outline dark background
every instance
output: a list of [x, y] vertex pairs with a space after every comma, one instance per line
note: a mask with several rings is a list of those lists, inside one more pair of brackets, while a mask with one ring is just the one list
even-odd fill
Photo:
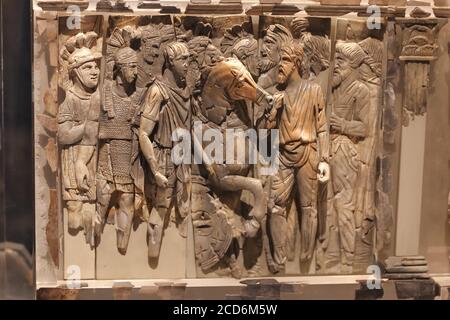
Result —
[[0, 120], [1, 125], [0, 148], [0, 242], [5, 241], [23, 243], [31, 253], [33, 247], [34, 225], [34, 187], [33, 168], [34, 168], [32, 123], [32, 70], [31, 5], [29, 0], [0, 0], [1, 7], [2, 63], [1, 75], [3, 88], [0, 101], [1, 105]]

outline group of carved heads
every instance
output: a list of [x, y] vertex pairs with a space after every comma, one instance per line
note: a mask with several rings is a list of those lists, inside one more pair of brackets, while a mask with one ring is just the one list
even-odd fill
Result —
[[[223, 120], [217, 112], [222, 93], [228, 107], [225, 113], [236, 112], [230, 106], [235, 101], [258, 102], [262, 93], [267, 99], [265, 109], [260, 114], [273, 112], [271, 103], [275, 103], [272, 97], [298, 81], [313, 81], [330, 68], [331, 42], [327, 36], [312, 34], [308, 18], [294, 18], [290, 25], [272, 24], [266, 28], [259, 39], [253, 35], [249, 23], [240, 24], [226, 29], [219, 44], [211, 38], [211, 25], [199, 22], [195, 29], [187, 31], [181, 28], [163, 24], [151, 24], [146, 26], [117, 28], [112, 31], [102, 55], [99, 51], [95, 32], [81, 33], [68, 39], [65, 43], [60, 55], [60, 85], [66, 93], [67, 112], [73, 113], [60, 121], [60, 148], [68, 151], [61, 157], [62, 181], [71, 175], [67, 170], [76, 170], [73, 183], [69, 181], [63, 183], [63, 189], [73, 189], [74, 195], [64, 197], [66, 210], [86, 216], [85, 209], [73, 210], [75, 200], [80, 206], [102, 202], [102, 196], [79, 196], [91, 191], [92, 184], [96, 185], [96, 194], [101, 195], [105, 188], [112, 188], [121, 195], [131, 193], [136, 195], [131, 206], [123, 205], [127, 198], [122, 198], [117, 204], [107, 201], [100, 206], [116, 209], [115, 226], [129, 238], [130, 222], [134, 214], [127, 211], [149, 211], [146, 189], [130, 171], [137, 189], [130, 189], [116, 177], [122, 168], [113, 167], [124, 165], [121, 161], [128, 156], [130, 163], [140, 158], [132, 152], [140, 151], [135, 142], [140, 123], [140, 118], [150, 88], [160, 83], [173, 86], [182, 102], [186, 92], [191, 102], [198, 96], [197, 103], [187, 102], [192, 113], [203, 114], [208, 121], [221, 126]], [[369, 38], [359, 43], [339, 41], [336, 46], [331, 88], [336, 89], [352, 74], [359, 74], [354, 78], [366, 81], [379, 80], [381, 73], [381, 52], [379, 40]], [[99, 112], [105, 114], [104, 122], [118, 120], [108, 125], [111, 130], [122, 130], [117, 108], [129, 108], [125, 118], [133, 135], [128, 145], [117, 136], [99, 135], [103, 125], [99, 118], [93, 119], [85, 109], [96, 108], [96, 97], [100, 90], [102, 95]], [[94, 231], [99, 236], [98, 225], [104, 223], [104, 216], [91, 212], [82, 224], [72, 226], [84, 229], [88, 242], [95, 247], [97, 241], [92, 240]], [[356, 138], [346, 132], [346, 124], [351, 128], [356, 119], [335, 116], [333, 111], [332, 121], [327, 124], [339, 134], [346, 135], [352, 143]], [[102, 176], [116, 187], [110, 187], [95, 182], [97, 174], [103, 175], [104, 168], [85, 169], [93, 163], [102, 162], [102, 153], [109, 159], [107, 163], [113, 173], [113, 178]], [[170, 105], [172, 97], [165, 89], [157, 89], [161, 91], [164, 108], [175, 108]], [[155, 175], [157, 187], [168, 185], [168, 177], [159, 179]], [[355, 142], [351, 150], [361, 156], [365, 151]], [[84, 147], [92, 147], [86, 157], [82, 157]], [[87, 121], [97, 121], [97, 126], [86, 126]], [[93, 144], [86, 143], [93, 136], [99, 139]], [[117, 246], [126, 251], [127, 241]], [[140, 174], [152, 175], [144, 167]], [[374, 183], [365, 181], [361, 175], [358, 183]], [[327, 94], [325, 88], [322, 92], [324, 102]], [[99, 69], [104, 61], [104, 73]], [[156, 232], [156, 228], [149, 227], [150, 232]], [[370, 126], [370, 119], [363, 124]], [[251, 127], [258, 119], [252, 119]], [[371, 159], [366, 165], [374, 165]], [[353, 109], [347, 113], [357, 114]], [[165, 123], [158, 123], [159, 129]], [[64, 141], [64, 135], [71, 136]]]

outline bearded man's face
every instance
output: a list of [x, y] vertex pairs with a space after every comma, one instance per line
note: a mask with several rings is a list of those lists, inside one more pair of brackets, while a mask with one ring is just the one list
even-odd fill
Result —
[[333, 87], [335, 88], [339, 86], [350, 74], [352, 72], [352, 68], [349, 60], [344, 56], [340, 53], [336, 53], [336, 63], [335, 68], [333, 74]]
[[271, 38], [266, 36], [263, 40], [263, 44], [261, 50], [261, 58], [259, 68], [260, 73], [264, 73], [270, 70], [276, 66], [280, 62], [280, 58], [279, 49], [280, 51], [279, 45], [275, 40]]
[[277, 82], [282, 85], [286, 83], [289, 79], [292, 74], [296, 69], [296, 65], [294, 60], [292, 56], [286, 52], [283, 51], [281, 55], [281, 61], [278, 68], [278, 73]]

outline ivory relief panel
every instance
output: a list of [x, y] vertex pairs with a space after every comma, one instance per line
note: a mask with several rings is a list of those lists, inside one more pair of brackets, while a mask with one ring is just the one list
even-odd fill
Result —
[[364, 273], [386, 246], [392, 218], [380, 213], [385, 201], [382, 185], [384, 138], [383, 132], [385, 71], [385, 25], [379, 30], [368, 30], [366, 19], [320, 18], [297, 16], [272, 16], [116, 15], [83, 16], [80, 30], [68, 30], [66, 17], [59, 17], [57, 73], [58, 90], [54, 134], [58, 158], [55, 164], [58, 216], [61, 221], [64, 278], [70, 278], [67, 268], [80, 265], [83, 279], [145, 279], [285, 276], [290, 275]]

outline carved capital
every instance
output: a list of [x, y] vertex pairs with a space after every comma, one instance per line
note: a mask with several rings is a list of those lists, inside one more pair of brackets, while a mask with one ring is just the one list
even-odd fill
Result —
[[407, 61], [431, 61], [436, 59], [436, 54], [438, 47], [437, 43], [438, 23], [438, 19], [429, 19], [425, 20], [419, 19], [398, 19], [403, 29], [402, 50], [400, 57], [400, 60]]
[[405, 62], [404, 67], [404, 109], [408, 115], [416, 116], [425, 114], [427, 107], [427, 98], [430, 79], [430, 62], [437, 58], [438, 45], [437, 40], [440, 25], [438, 19], [402, 19], [396, 19], [401, 26], [403, 31], [402, 38], [402, 49], [399, 59]]

